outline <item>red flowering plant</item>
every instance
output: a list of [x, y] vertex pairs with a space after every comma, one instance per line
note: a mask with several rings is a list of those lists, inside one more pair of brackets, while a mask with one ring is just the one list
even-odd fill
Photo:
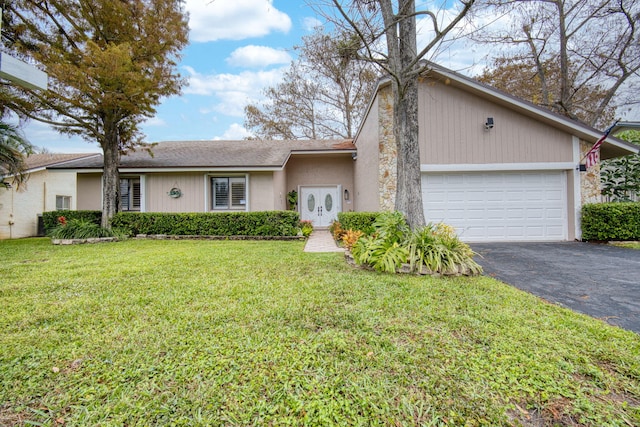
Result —
[[57, 219], [58, 224], [62, 226], [65, 226], [67, 224], [67, 220], [66, 217], [62, 216], [59, 216]]

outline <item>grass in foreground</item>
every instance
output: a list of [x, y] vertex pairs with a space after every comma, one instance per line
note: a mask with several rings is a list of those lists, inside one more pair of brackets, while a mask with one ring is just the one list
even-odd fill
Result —
[[303, 254], [301, 242], [126, 241], [121, 243], [53, 247], [47, 239], [1, 241], [0, 292], [0, 425], [299, 425], [516, 425], [619, 426], [640, 425], [640, 336], [552, 305], [486, 277], [441, 279], [389, 275], [350, 269], [339, 254]]
[[640, 242], [615, 242], [617, 243], [612, 243], [616, 246], [624, 247], [627, 248], [640, 250]]

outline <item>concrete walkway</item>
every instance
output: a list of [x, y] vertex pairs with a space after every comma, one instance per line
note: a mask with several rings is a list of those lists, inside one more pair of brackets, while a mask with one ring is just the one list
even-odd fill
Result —
[[312, 233], [309, 237], [304, 248], [304, 252], [314, 252], [318, 253], [325, 252], [344, 252], [344, 249], [337, 246], [330, 233], [328, 229], [314, 229]]

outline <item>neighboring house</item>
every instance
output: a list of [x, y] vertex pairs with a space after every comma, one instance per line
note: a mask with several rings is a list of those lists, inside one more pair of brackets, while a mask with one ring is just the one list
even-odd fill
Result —
[[[419, 133], [422, 180], [422, 192], [426, 221], [444, 222], [455, 226], [461, 239], [468, 242], [495, 241], [560, 241], [580, 238], [580, 214], [583, 203], [600, 202], [599, 164], [582, 173], [579, 167], [584, 155], [601, 136], [602, 132], [555, 114], [434, 64], [419, 86]], [[394, 206], [396, 190], [396, 150], [393, 132], [393, 99], [389, 80], [381, 80], [354, 142], [358, 151], [354, 172], [355, 206], [358, 211], [392, 210]], [[638, 147], [609, 136], [601, 147], [601, 158], [605, 159], [637, 153]]]
[[[583, 156], [601, 136], [601, 132], [508, 95], [449, 70], [433, 65], [433, 69], [421, 80], [419, 92], [420, 157], [424, 206], [427, 221], [448, 223], [455, 226], [463, 241], [559, 241], [580, 238], [580, 211], [583, 203], [600, 201], [599, 165], [581, 173], [579, 169]], [[318, 227], [327, 227], [340, 211], [376, 211], [393, 209], [396, 190], [396, 151], [392, 123], [393, 103], [389, 81], [381, 80], [354, 141], [181, 141], [159, 143], [152, 147], [153, 156], [143, 149], [122, 156], [120, 168], [121, 180], [120, 192], [123, 210], [146, 212], [212, 212], [278, 210], [287, 209], [287, 194], [297, 190], [301, 218], [310, 220]], [[76, 209], [100, 210], [102, 201], [102, 155], [49, 166], [46, 170], [77, 174]], [[637, 153], [638, 147], [609, 136], [601, 146], [601, 157], [605, 159]]]
[[[120, 164], [120, 197], [123, 211], [158, 212], [212, 212], [282, 210], [287, 209], [287, 194], [293, 190], [299, 193], [301, 219], [312, 220], [318, 227], [328, 227], [341, 210], [353, 210], [353, 160], [356, 150], [351, 141], [269, 141], [248, 140], [244, 141], [179, 141], [158, 143], [151, 148], [152, 155], [143, 149], [122, 156]], [[102, 201], [102, 155], [50, 167], [50, 170], [66, 170], [77, 174], [77, 210], [100, 210]]]
[[[54, 171], [46, 168], [50, 166], [61, 165], [68, 161], [97, 155], [95, 154], [32, 154], [26, 159], [28, 179], [19, 189], [14, 185], [9, 188], [0, 187], [0, 239], [18, 238], [35, 236], [38, 232], [38, 216], [44, 212], [59, 209], [76, 209], [76, 173], [68, 171]], [[13, 177], [0, 175], [5, 182], [11, 183]]]

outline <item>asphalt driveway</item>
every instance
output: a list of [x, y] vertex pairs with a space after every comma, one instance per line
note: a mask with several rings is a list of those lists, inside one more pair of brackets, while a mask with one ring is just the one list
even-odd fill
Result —
[[491, 243], [471, 244], [472, 249], [483, 257], [476, 257], [476, 261], [483, 266], [485, 274], [550, 301], [574, 310], [603, 320], [611, 324], [640, 333], [640, 251], [608, 245], [573, 242], [561, 242], [559, 243]]

